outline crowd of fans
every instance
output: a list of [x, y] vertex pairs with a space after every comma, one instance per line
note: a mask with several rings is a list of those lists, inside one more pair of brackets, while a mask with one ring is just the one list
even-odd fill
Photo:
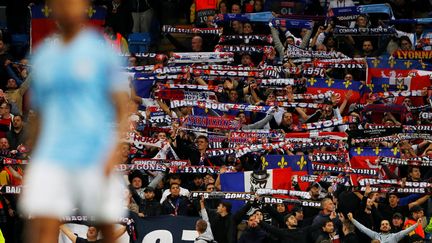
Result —
[[[361, 190], [351, 182], [347, 173], [313, 171], [319, 178], [307, 185], [308, 200], [320, 203], [320, 208], [281, 203], [272, 205], [263, 203], [261, 196], [257, 195], [234, 213], [231, 203], [217, 198], [190, 198], [190, 191], [204, 191], [210, 193], [222, 191], [221, 174], [234, 172], [259, 171], [262, 167], [261, 156], [274, 154], [308, 156], [318, 152], [341, 152], [347, 154], [347, 149], [355, 147], [378, 149], [397, 148], [401, 159], [428, 158], [432, 151], [432, 140], [426, 134], [431, 131], [416, 131], [424, 136], [409, 136], [396, 140], [396, 136], [404, 125], [431, 125], [431, 118], [422, 115], [430, 114], [430, 82], [421, 89], [421, 96], [391, 97], [372, 91], [371, 79], [367, 76], [366, 57], [391, 57], [397, 51], [431, 50], [431, 25], [398, 23], [390, 25], [390, 16], [381, 14], [357, 14], [352, 20], [343, 22], [341, 27], [367, 29], [376, 28], [397, 30], [393, 35], [336, 35], [334, 30], [342, 24], [330, 15], [332, 8], [367, 5], [373, 1], [334, 0], [328, 1], [296, 1], [284, 4], [279, 1], [214, 1], [214, 9], [208, 9], [200, 14], [202, 4], [192, 1], [113, 0], [94, 2], [107, 8], [106, 23], [114, 46], [119, 34], [126, 39], [129, 34], [136, 32], [149, 32], [154, 26], [179, 22], [192, 25], [186, 42], [181, 40], [186, 35], [164, 30], [160, 32], [162, 39], [167, 39], [173, 44], [174, 50], [164, 50], [153, 47], [159, 53], [151, 58], [131, 53], [125, 48], [119, 48], [124, 54], [128, 54], [128, 69], [131, 73], [130, 132], [134, 141], [125, 142], [121, 148], [122, 164], [133, 164], [136, 159], [185, 160], [195, 167], [214, 168], [217, 173], [188, 174], [175, 172], [168, 167], [166, 171], [131, 170], [126, 173], [125, 180], [129, 184], [125, 204], [131, 213], [143, 218], [163, 215], [203, 217], [195, 224], [199, 235], [195, 242], [210, 242], [214, 240], [220, 243], [243, 242], [428, 242], [432, 230], [430, 188], [431, 167], [415, 165], [381, 166], [379, 179], [393, 179], [402, 183], [397, 187], [405, 187], [408, 182], [427, 182], [425, 194], [404, 194], [393, 192], [377, 192], [373, 189], [384, 185], [367, 185]], [[10, 55], [7, 44], [0, 40], [0, 152], [4, 162], [12, 158], [14, 163], [4, 164], [0, 174], [0, 186], [21, 186], [25, 165], [32, 145], [27, 143], [26, 130], [31, 126], [33, 113], [25, 101], [25, 95], [31, 81], [31, 68], [27, 64], [27, 59], [18, 59]], [[251, 132], [249, 136], [269, 130], [287, 139], [294, 133], [312, 134], [306, 129], [306, 124], [337, 119], [346, 121], [348, 115], [356, 121], [335, 126], [319, 127], [313, 131], [340, 132], [349, 135], [338, 149], [326, 144], [318, 148], [289, 146], [270, 147], [242, 154], [228, 153], [218, 156], [210, 156], [211, 151], [231, 147], [238, 151], [251, 143], [268, 144], [274, 141], [270, 135], [266, 138], [243, 140], [241, 145], [231, 140], [230, 132]], [[273, 46], [259, 51], [234, 51], [234, 60], [225, 66], [226, 70], [244, 70], [254, 73], [247, 76], [213, 76], [201, 71], [200, 66], [214, 64], [211, 59], [187, 64], [176, 63], [175, 53], [184, 52], [196, 53], [213, 52], [221, 43], [240, 47], [249, 46]], [[189, 88], [179, 90], [183, 96], [190, 91], [194, 99], [210, 103], [238, 104], [271, 107], [263, 112], [234, 109], [223, 112], [192, 106], [172, 107], [173, 100], [186, 100], [161, 95], [165, 91], [172, 91], [164, 84], [190, 84]], [[19, 195], [3, 194], [0, 198], [0, 228], [7, 242], [21, 242], [23, 217], [15, 205]], [[394, 19], [427, 18], [432, 10], [432, 3], [426, 0], [374, 1], [373, 4], [389, 3]], [[313, 20], [311, 28], [289, 28], [244, 18], [223, 21], [224, 14], [259, 13], [269, 11], [274, 18], [295, 18], [299, 20]], [[323, 73], [315, 75], [304, 73], [309, 68], [323, 68], [310, 64], [325, 60], [317, 57], [303, 59], [290, 56], [299, 47], [306, 53], [339, 53], [345, 55], [338, 60], [330, 59], [335, 63], [349, 60], [350, 64], [363, 64], [355, 67], [325, 67]], [[310, 99], [310, 79], [319, 78], [344, 82], [359, 82], [358, 90], [345, 90], [343, 94], [332, 92], [330, 85], [322, 93], [330, 94], [321, 99]], [[238, 129], [215, 127], [197, 128], [186, 122], [190, 117], [199, 116], [222, 117], [238, 123]], [[261, 80], [267, 78], [265, 71], [280, 66], [278, 78], [296, 80], [292, 85], [265, 85]], [[356, 131], [374, 130], [374, 126], [391, 132], [377, 134], [383, 140], [355, 136]], [[172, 74], [164, 67], [182, 67], [173, 73], [178, 78], [145, 80], [158, 74]], [[319, 105], [313, 108], [278, 105], [277, 101], [293, 103], [300, 101]], [[139, 145], [138, 139], [149, 137], [163, 146]], [[195, 34], [201, 29], [220, 29], [221, 34]], [[328, 176], [346, 179], [343, 184], [319, 179]], [[151, 82], [149, 93], [141, 90], [142, 82]], [[427, 67], [420, 71], [430, 72], [430, 59], [421, 61]], [[192, 86], [206, 88], [200, 97]], [[260, 35], [271, 36], [271, 42], [255, 37]], [[302, 190], [294, 182], [289, 190]], [[237, 36], [226, 42], [220, 40], [226, 36]], [[309, 141], [324, 140], [329, 138], [318, 136]], [[355, 138], [367, 139], [361, 142], [353, 142]], [[366, 109], [383, 105], [383, 109]], [[138, 77], [140, 72], [145, 74], [141, 81]], [[334, 165], [346, 165], [341, 161]]]

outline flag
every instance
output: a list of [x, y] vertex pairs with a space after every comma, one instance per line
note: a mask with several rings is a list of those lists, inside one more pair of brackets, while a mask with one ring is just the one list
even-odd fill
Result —
[[[292, 190], [292, 179], [296, 180], [297, 178], [293, 175], [299, 176], [307, 174], [307, 171], [295, 171], [291, 168], [284, 168], [282, 169], [273, 169], [258, 171], [249, 171], [233, 173], [224, 173], [220, 175], [221, 187], [222, 191], [233, 192], [253, 192], [260, 188], [281, 189]], [[235, 212], [244, 204], [242, 201], [235, 201], [231, 200], [232, 205]], [[306, 187], [303, 186], [302, 190], [306, 190]], [[301, 186], [305, 184], [299, 185]]]
[[[39, 42], [54, 32], [57, 27], [51, 16], [52, 11], [47, 5], [39, 4], [31, 6], [31, 45], [32, 47], [36, 46]], [[89, 24], [90, 26], [101, 27], [104, 23], [106, 14], [106, 10], [102, 7], [96, 6], [90, 6], [86, 11], [89, 18], [90, 19]]]
[[[388, 58], [367, 58], [367, 81], [366, 83], [367, 87], [366, 91], [374, 93], [389, 91], [412, 90], [420, 90], [431, 85], [430, 76], [432, 72], [422, 70], [430, 70], [432, 66], [421, 61], [417, 60], [408, 60]], [[423, 97], [412, 97], [411, 99], [414, 105], [423, 105]], [[398, 104], [402, 103], [404, 97], [401, 97], [396, 100], [397, 105]]]
[[[386, 178], [386, 174], [379, 166], [378, 159], [380, 156], [387, 157], [400, 157], [400, 153], [397, 147], [392, 148], [388, 148], [374, 147], [376, 148], [368, 147], [362, 147], [358, 146], [360, 147], [355, 147], [351, 148], [349, 152], [350, 158], [350, 164], [351, 168], [360, 169], [375, 169], [379, 171], [379, 177]], [[357, 186], [360, 179], [369, 177], [368, 176], [353, 174], [352, 173], [351, 178], [353, 185]], [[396, 168], [390, 168], [390, 170], [394, 170]]]
[[344, 100], [346, 92], [352, 89], [353, 94], [348, 103], [357, 103], [360, 98], [360, 92], [361, 82], [352, 80], [348, 80], [319, 78], [310, 77], [307, 81], [307, 92], [313, 94], [324, 93], [328, 91], [332, 91], [340, 95], [340, 103]]
[[[277, 168], [283, 169], [288, 168], [292, 170], [292, 171], [301, 172], [306, 172], [305, 174], [312, 174], [312, 166], [311, 161], [310, 161], [308, 156], [302, 155], [266, 155], [261, 158], [262, 163], [261, 168], [262, 170], [271, 169], [279, 169]], [[300, 174], [304, 174], [305, 173], [298, 173]]]
[[138, 80], [134, 79], [132, 82], [132, 84], [134, 88], [137, 95], [138, 96], [144, 98], [148, 98], [150, 97], [153, 86], [154, 85], [156, 81], [152, 80]]

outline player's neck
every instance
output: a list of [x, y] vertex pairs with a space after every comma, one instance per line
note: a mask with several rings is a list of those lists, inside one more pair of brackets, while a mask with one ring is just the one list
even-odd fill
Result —
[[80, 32], [82, 28], [82, 26], [80, 25], [73, 25], [75, 26], [70, 26], [62, 28], [62, 32], [61, 33], [63, 42], [66, 44], [70, 43]]

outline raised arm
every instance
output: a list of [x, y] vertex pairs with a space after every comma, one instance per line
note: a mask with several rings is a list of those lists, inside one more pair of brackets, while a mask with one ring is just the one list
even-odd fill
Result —
[[119, 238], [126, 232], [127, 228], [125, 225], [121, 225], [114, 233], [114, 238], [117, 239]]
[[247, 125], [242, 128], [243, 130], [256, 129], [260, 129], [264, 127], [273, 117], [273, 114], [268, 114], [266, 117], [252, 124]]
[[64, 224], [59, 227], [61, 231], [62, 232], [73, 242], [71, 243], [75, 243], [78, 237], [65, 225]]
[[427, 201], [430, 197], [430, 195], [426, 195], [422, 197], [413, 202], [408, 204], [408, 207], [411, 209], [413, 206], [420, 205]]
[[272, 27], [270, 27], [271, 33], [272, 35], [275, 48], [276, 49], [278, 53], [280, 58], [283, 58], [284, 54], [284, 47], [280, 39], [278, 30], [276, 28]]
[[259, 224], [260, 227], [265, 231], [279, 238], [281, 238], [285, 236], [286, 235], [286, 231], [285, 229], [281, 229], [274, 226], [268, 224], [263, 221], [260, 221]]
[[362, 232], [367, 235], [372, 239], [376, 239], [376, 237], [378, 234], [378, 233], [366, 227], [357, 221], [353, 218], [352, 213], [348, 213], [348, 219]]
[[402, 239], [405, 235], [414, 230], [415, 230], [416, 227], [420, 224], [421, 224], [422, 220], [421, 217], [417, 222], [417, 223], [397, 233], [396, 232], [394, 236], [396, 240], [396, 242], [397, 242]]
[[200, 211], [202, 219], [207, 222], [207, 227], [206, 232], [210, 233], [213, 237], [213, 235], [211, 228], [211, 224], [210, 223], [208, 214], [206, 208], [205, 209], [204, 199], [205, 198], [201, 197], [200, 202]]

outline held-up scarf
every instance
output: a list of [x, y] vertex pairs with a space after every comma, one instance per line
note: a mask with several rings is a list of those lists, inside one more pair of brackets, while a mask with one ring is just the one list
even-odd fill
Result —
[[189, 67], [187, 66], [165, 67], [160, 67], [156, 65], [147, 65], [143, 66], [127, 67], [126, 70], [130, 72], [148, 72], [166, 74], [184, 73], [187, 72], [189, 69]]
[[24, 186], [10, 186], [4, 185], [6, 186], [1, 186], [0, 189], [0, 194], [20, 194], [23, 187]]
[[164, 25], [162, 29], [162, 32], [167, 33], [177, 33], [192, 34], [196, 35], [197, 34], [208, 34], [221, 35], [222, 33], [222, 29], [218, 28], [190, 28], [176, 27], [169, 25]]
[[[217, 166], [183, 166], [181, 167], [177, 167], [173, 168], [176, 170], [171, 170], [171, 173], [194, 174], [198, 174], [196, 173], [203, 174], [220, 174], [220, 172], [221, 168]], [[231, 167], [230, 166], [227, 170], [227, 172], [235, 172], [235, 170]]]
[[192, 100], [176, 100], [172, 102], [171, 102], [170, 106], [171, 108], [175, 108], [185, 106], [191, 106], [200, 108], [205, 109], [210, 109], [217, 110], [225, 112], [232, 110], [238, 110], [256, 112], [266, 112], [272, 107], [270, 106], [259, 106], [244, 104], [219, 103], [214, 103], [204, 102]]
[[268, 102], [268, 105], [280, 107], [289, 108], [305, 108], [316, 109], [320, 109], [324, 107], [324, 105], [323, 104], [315, 103], [296, 102], [283, 102], [278, 101], [274, 102]]
[[340, 173], [351, 174], [369, 175], [372, 176], [378, 176], [378, 171], [374, 169], [354, 168], [352, 168], [348, 166], [336, 166], [327, 164], [313, 163], [312, 166], [314, 171], [323, 171]]
[[312, 201], [297, 199], [286, 199], [271, 197], [262, 197], [262, 202], [268, 204], [295, 204], [299, 205], [303, 207], [308, 207], [321, 208], [321, 202], [319, 201]]
[[214, 49], [215, 52], [235, 52], [233, 53], [239, 52], [258, 53], [262, 53], [267, 54], [272, 52], [273, 50], [274, 52], [274, 47], [272, 46], [249, 46], [229, 45], [216, 45]]
[[29, 162], [29, 160], [25, 159], [18, 159], [3, 157], [0, 156], [1, 160], [2, 160], [3, 164], [8, 165], [21, 165], [28, 164]]
[[432, 112], [420, 112], [419, 117], [421, 119], [432, 119]]
[[329, 176], [311, 175], [303, 175], [305, 176], [300, 176], [299, 178], [301, 182], [321, 182], [334, 183], [341, 184], [345, 183], [348, 179], [348, 177], [342, 176]]
[[381, 98], [385, 98], [402, 97], [418, 97], [425, 96], [425, 95], [422, 90], [407, 90], [403, 91], [391, 91], [379, 93], [376, 93], [377, 97]]
[[274, 17], [272, 13], [270, 12], [259, 12], [257, 13], [253, 13], [235, 14], [229, 13], [231, 14], [218, 14], [214, 20], [214, 22], [218, 23], [223, 22], [228, 22], [236, 20], [243, 22], [247, 21], [256, 22], [268, 22]]
[[146, 146], [150, 146], [155, 147], [162, 148], [162, 141], [156, 138], [144, 137], [139, 135], [135, 133], [128, 133], [126, 138], [126, 142], [133, 144], [136, 148], [141, 149], [145, 148], [143, 147]]
[[420, 166], [432, 166], [432, 158], [428, 156], [423, 156], [421, 157], [417, 157], [405, 159], [389, 157], [380, 157], [379, 160], [380, 164], [403, 165], [408, 165], [413, 166], [411, 165]]
[[183, 125], [197, 127], [215, 128], [219, 128], [225, 130], [236, 130], [240, 128], [241, 126], [240, 122], [236, 120], [231, 119], [222, 117], [206, 116], [194, 116], [190, 115], [183, 121]]
[[261, 189], [257, 189], [255, 193], [258, 195], [275, 195], [273, 194], [282, 195], [293, 196], [297, 197], [301, 197], [305, 199], [310, 199], [311, 197], [312, 196], [308, 193], [310, 192], [302, 191], [298, 191], [282, 189], [277, 189], [259, 188]]
[[237, 41], [239, 40], [244, 41], [245, 44], [247, 44], [251, 42], [252, 41], [259, 41], [265, 43], [271, 44], [273, 41], [272, 36], [270, 35], [222, 35], [219, 40], [219, 44], [231, 41]]
[[403, 130], [406, 132], [415, 132], [419, 131], [430, 132], [432, 131], [432, 125], [403, 125]]
[[[417, 194], [430, 194], [432, 193], [431, 188], [417, 188], [399, 187], [371, 187], [371, 191], [373, 192], [384, 193], [390, 194], [388, 193], [398, 193]], [[363, 186], [359, 187], [354, 187], [354, 190], [363, 192], [366, 191], [366, 186]]]
[[266, 66], [264, 69], [266, 74], [271, 73], [269, 72], [273, 71], [277, 73], [282, 73], [290, 75], [301, 75], [309, 77], [322, 76], [326, 75], [325, 74], [325, 69], [324, 69], [320, 67], [309, 67], [305, 68], [295, 67], [286, 68], [279, 66]]
[[[366, 63], [364, 59], [359, 59], [353, 58], [355, 59], [351, 59], [343, 60], [345, 59], [339, 60], [340, 59], [315, 60], [312, 62], [312, 66], [326, 68], [333, 68], [354, 69], [365, 69], [366, 67]], [[306, 64], [307, 67], [310, 64]]]
[[183, 52], [185, 53], [173, 53], [172, 57], [170, 58], [169, 63], [181, 64], [182, 63], [213, 63], [226, 62], [230, 62], [234, 61], [234, 53], [230, 52], [199, 52], [189, 53]]
[[264, 77], [264, 75], [262, 71], [248, 71], [228, 70], [214, 70], [194, 69], [192, 73], [196, 76], [208, 75], [211, 76], [222, 76], [241, 77], [260, 77], [260, 78]]
[[299, 85], [303, 84], [301, 81], [289, 78], [281, 78], [279, 79], [256, 79], [255, 82], [261, 86], [282, 86], [284, 87], [288, 85]]
[[221, 86], [209, 85], [205, 85], [187, 84], [164, 84], [163, 87], [171, 89], [191, 90], [208, 91], [221, 92], [223, 91], [223, 87]]
[[[214, 192], [196, 191], [192, 191], [189, 196], [192, 199], [199, 199], [202, 197], [205, 199], [212, 199], [233, 200], [240, 200], [255, 201], [255, 195], [249, 192]], [[320, 207], [321, 203], [320, 202], [303, 200], [297, 199], [284, 199], [271, 197], [267, 197], [263, 196], [265, 197], [260, 197], [260, 203], [273, 204], [283, 203], [292, 204], [298, 204], [302, 206], [309, 207]]]
[[379, 13], [386, 14], [390, 17], [393, 17], [393, 14], [391, 6], [387, 4], [369, 4], [371, 5], [366, 5], [354, 6], [337, 8], [333, 8], [329, 11], [329, 15], [330, 17], [335, 16], [344, 16], [358, 14]]
[[346, 116], [341, 119], [336, 118], [334, 119], [309, 123], [302, 124], [302, 129], [307, 130], [311, 130], [322, 129], [331, 127], [335, 127], [341, 125], [345, 125], [358, 123], [358, 121], [356, 117], [352, 116]]
[[286, 57], [289, 58], [316, 58], [323, 59], [344, 58], [348, 58], [347, 56], [342, 53], [338, 52], [330, 51], [332, 52], [320, 51], [312, 51], [304, 50], [295, 46], [291, 45], [288, 45], [286, 51]]
[[274, 18], [270, 21], [270, 25], [274, 27], [275, 28], [280, 28], [282, 27], [288, 29], [293, 29], [295, 28], [300, 29], [304, 28], [308, 29], [312, 29], [314, 24], [313, 25], [313, 21], [309, 20], [294, 19], [278, 18]]
[[191, 69], [187, 66], [164, 67], [159, 67], [155, 65], [147, 65], [143, 66], [135, 66], [127, 67], [126, 70], [132, 72], [148, 72], [158, 74], [172, 74], [185, 73]]
[[135, 73], [134, 78], [135, 80], [146, 81], [151, 81], [158, 80], [160, 81], [165, 80], [163, 81], [170, 80], [179, 80], [177, 79], [183, 80], [187, 80], [188, 78], [187, 74], [162, 74], [144, 73]]
[[[324, 93], [314, 94], [307, 93], [299, 94], [294, 94], [293, 96], [294, 100], [321, 100], [332, 97], [333, 94], [335, 94], [331, 91], [328, 91]], [[277, 100], [279, 101], [288, 100], [288, 96], [277, 96], [276, 99]]]
[[394, 27], [390, 27], [384, 28], [380, 27], [376, 28], [351, 28], [339, 27], [335, 27], [334, 30], [333, 34], [336, 36], [346, 35], [363, 36], [377, 36], [388, 35], [392, 35], [396, 34], [396, 31]]
[[399, 59], [424, 59], [422, 60], [428, 59], [432, 59], [432, 51], [428, 50], [429, 51], [411, 50], [404, 51], [402, 50], [398, 50], [394, 52], [393, 56]]
[[326, 163], [332, 163], [347, 162], [348, 160], [348, 155], [347, 153], [333, 152], [314, 152], [313, 154], [309, 155], [309, 159], [313, 162], [317, 162], [321, 163], [325, 162]]
[[404, 185], [404, 187], [409, 187], [422, 188], [431, 187], [432, 183], [431, 183], [424, 181], [419, 182], [405, 181], [393, 179], [381, 179], [367, 178], [363, 178], [358, 181], [360, 186], [373, 185], [389, 185], [400, 186]]
[[193, 67], [194, 71], [195, 69], [200, 70], [220, 70], [239, 71], [263, 71], [263, 69], [262, 68], [246, 66], [241, 66], [223, 65], [214, 64], [212, 65], [194, 65]]
[[190, 100], [207, 101], [216, 100], [216, 96], [214, 92], [203, 91], [197, 92], [199, 91], [193, 91], [177, 90], [163, 89], [165, 90], [160, 90], [156, 92], [155, 93], [155, 98], [159, 99], [170, 100]]
[[236, 149], [228, 148], [224, 148], [220, 149], [210, 149], [206, 150], [206, 156], [209, 158], [217, 157], [221, 157], [229, 155], [234, 155], [236, 153]]

